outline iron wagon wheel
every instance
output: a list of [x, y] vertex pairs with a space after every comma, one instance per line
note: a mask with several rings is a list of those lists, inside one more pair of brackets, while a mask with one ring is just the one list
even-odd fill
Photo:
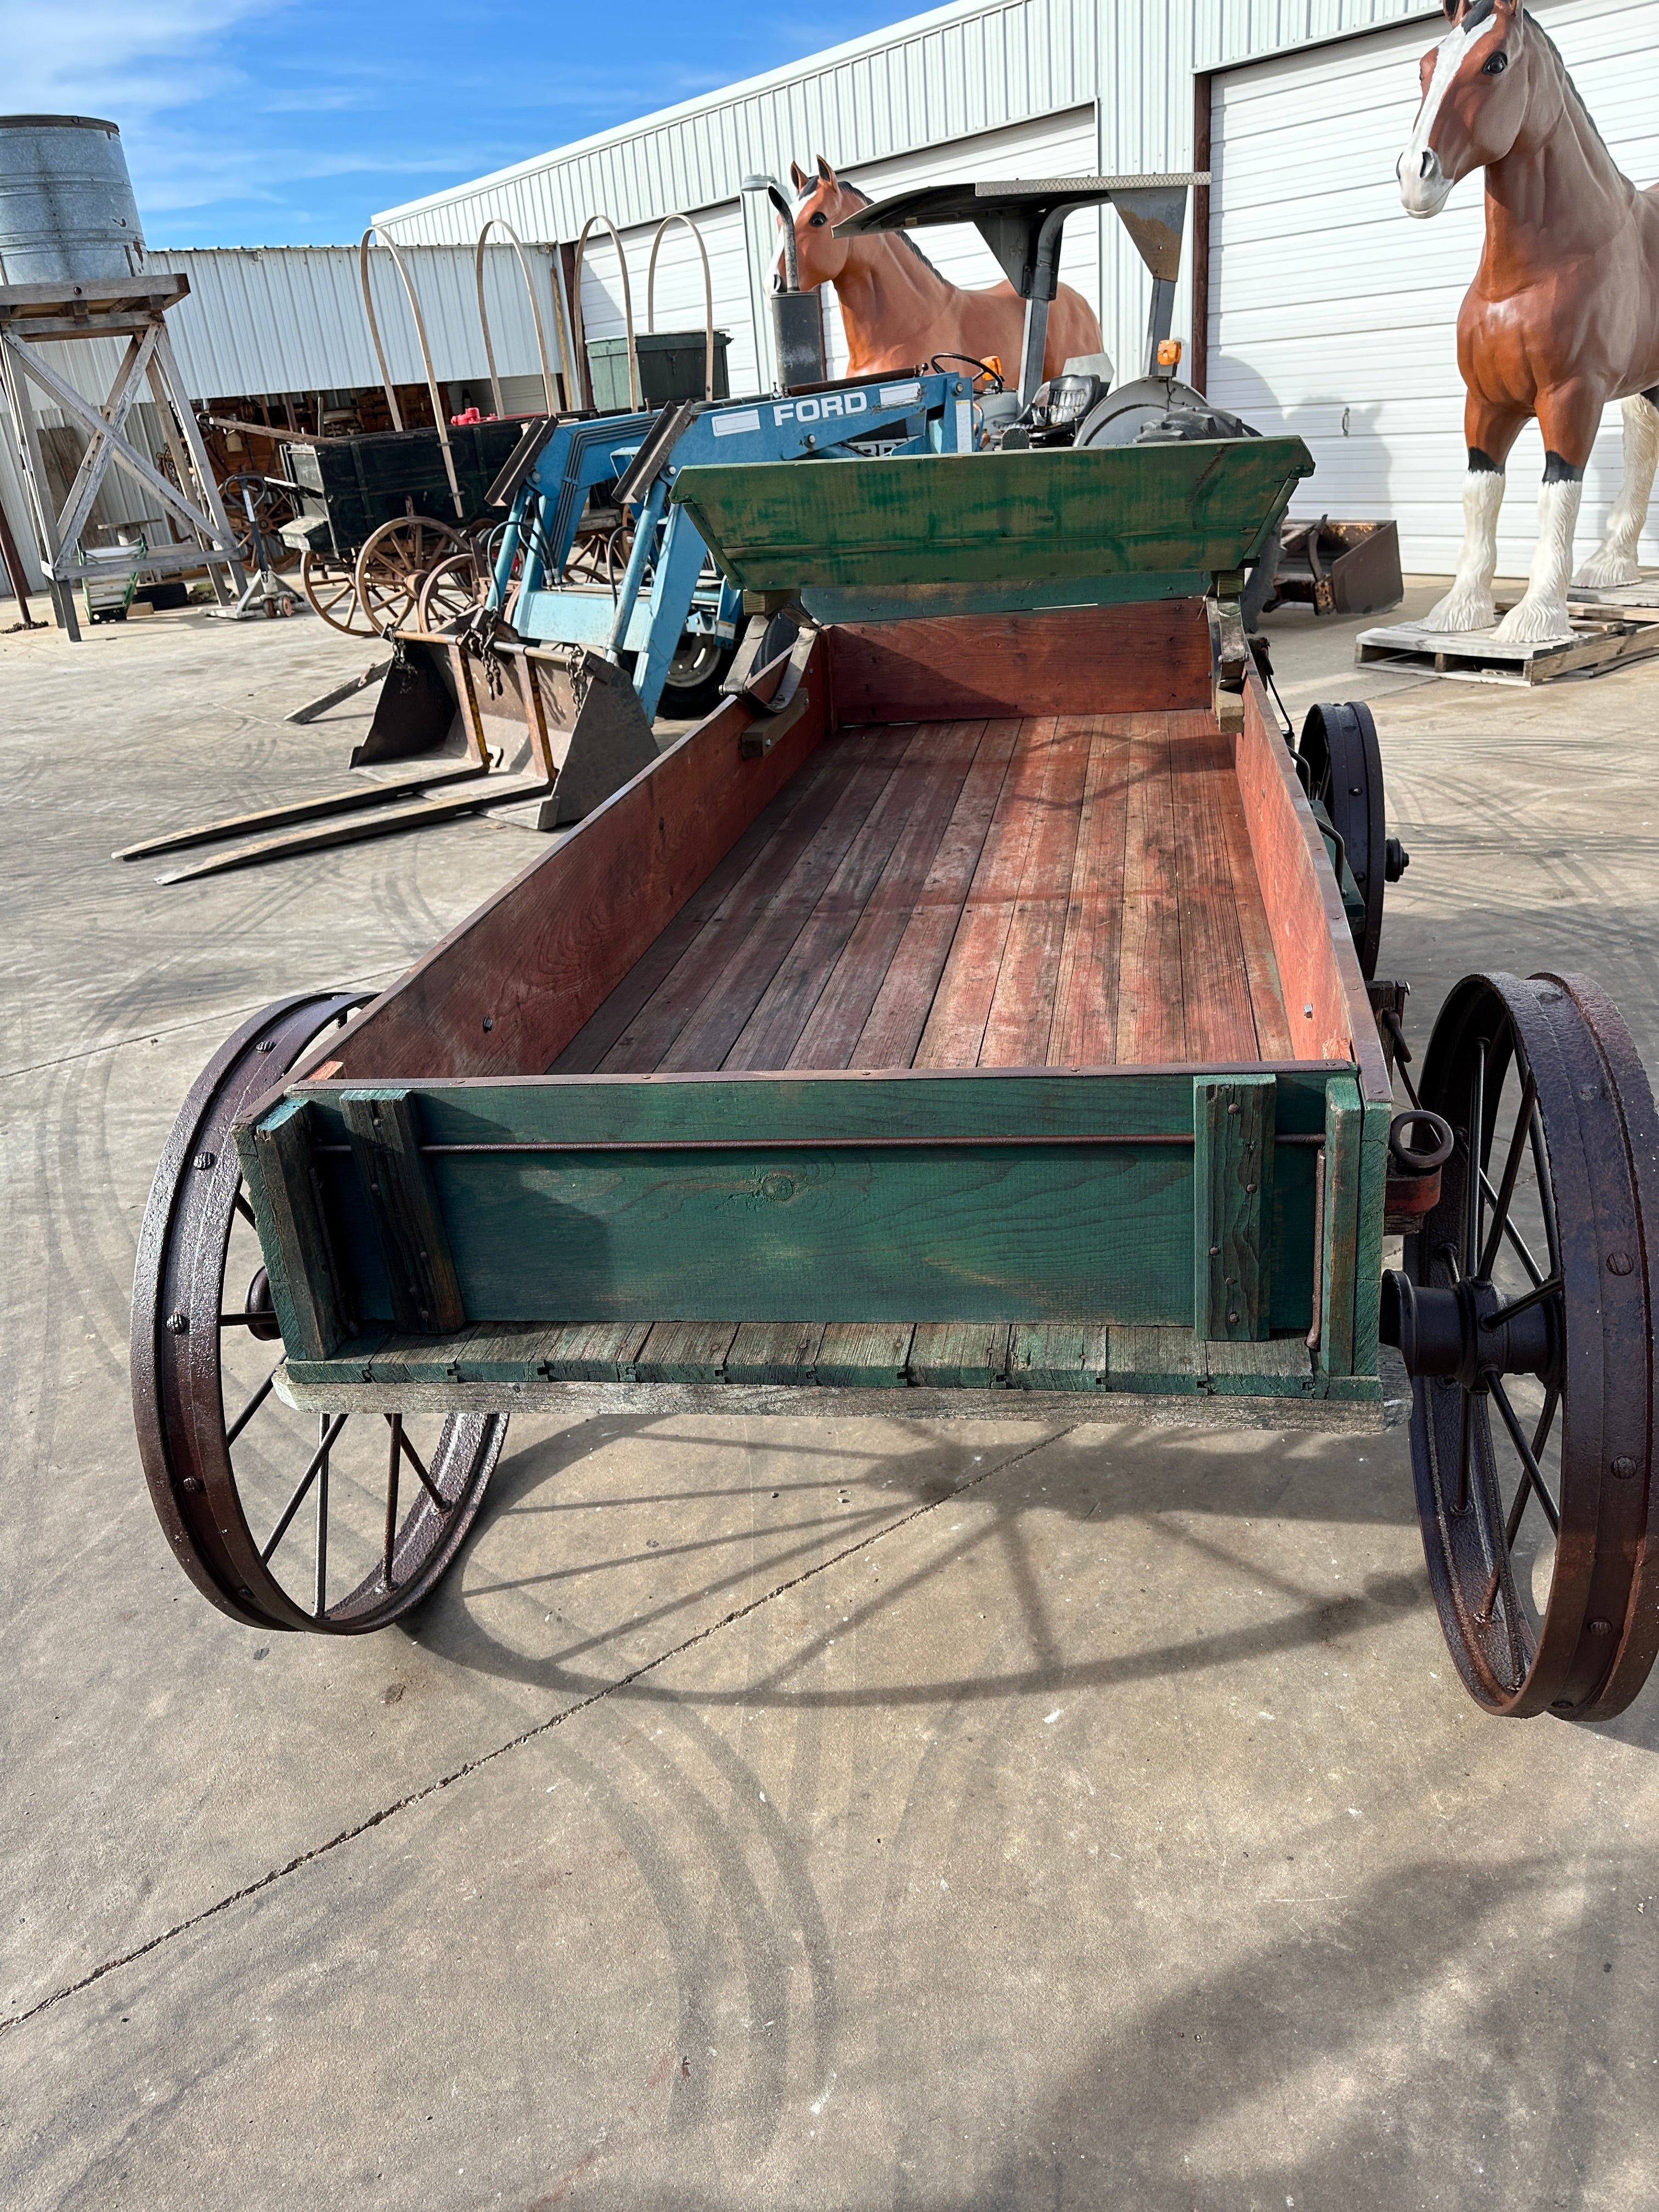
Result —
[[1375, 721], [1367, 705], [1358, 702], [1313, 706], [1305, 718], [1299, 743], [1300, 757], [1306, 763], [1310, 797], [1322, 804], [1345, 849], [1348, 865], [1364, 902], [1364, 923], [1354, 935], [1362, 972], [1368, 981], [1374, 976], [1379, 951], [1385, 884], [1401, 873], [1407, 862], [1396, 842], [1387, 840], [1382, 765]]
[[1457, 1132], [1436, 1206], [1407, 1245], [1405, 1271], [1383, 1277], [1383, 1337], [1399, 1346], [1413, 1381], [1412, 1458], [1429, 1572], [1446, 1639], [1467, 1688], [1488, 1711], [1522, 1717], [1547, 1710], [1583, 1723], [1611, 1717], [1636, 1696], [1659, 1648], [1659, 1500], [1652, 1443], [1656, 1291], [1659, 1286], [1659, 1123], [1647, 1078], [1620, 1017], [1595, 982], [1580, 976], [1468, 976], [1447, 1000], [1428, 1047], [1419, 1097]]
[[382, 524], [365, 542], [358, 554], [356, 568], [356, 594], [367, 620], [378, 634], [387, 636], [404, 626], [415, 611], [422, 579], [439, 561], [466, 549], [459, 532], [447, 525], [422, 516], [406, 516]]
[[479, 558], [473, 550], [466, 550], [438, 561], [422, 578], [416, 604], [416, 626], [422, 632], [434, 631], [469, 616], [478, 603], [478, 588], [481, 579]]
[[307, 550], [301, 555], [301, 586], [313, 610], [334, 629], [351, 636], [365, 638], [376, 635], [358, 600], [354, 571], [330, 556]]
[[201, 1592], [232, 1619], [264, 1629], [356, 1634], [385, 1626], [420, 1601], [443, 1575], [471, 1523], [501, 1451], [507, 1421], [501, 1414], [301, 1413], [285, 1406], [274, 1386], [283, 1349], [230, 1127], [240, 1114], [272, 1090], [319, 1036], [363, 1002], [364, 994], [313, 993], [281, 1000], [243, 1025], [213, 1057], [186, 1098], [159, 1164], [141, 1231], [134, 1285], [131, 1369], [136, 1427], [150, 1497], [175, 1557]]

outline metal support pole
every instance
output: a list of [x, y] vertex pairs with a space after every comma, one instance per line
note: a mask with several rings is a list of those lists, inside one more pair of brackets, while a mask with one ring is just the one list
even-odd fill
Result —
[[637, 599], [643, 574], [666, 503], [668, 487], [666, 474], [659, 474], [651, 484], [640, 513], [629, 564], [618, 595], [617, 613], [605, 656], [615, 663], [623, 647], [632, 612]]

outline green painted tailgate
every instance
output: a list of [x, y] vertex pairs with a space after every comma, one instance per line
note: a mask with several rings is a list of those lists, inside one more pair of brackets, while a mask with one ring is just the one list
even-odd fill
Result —
[[1314, 462], [1299, 437], [1141, 447], [685, 468], [672, 487], [728, 577], [748, 590], [781, 591], [815, 586], [854, 591], [886, 586], [1055, 581], [1099, 577], [1144, 578], [1152, 597], [1182, 577], [1188, 590], [1206, 590], [1210, 577], [1251, 560], [1299, 477], [1311, 473]]

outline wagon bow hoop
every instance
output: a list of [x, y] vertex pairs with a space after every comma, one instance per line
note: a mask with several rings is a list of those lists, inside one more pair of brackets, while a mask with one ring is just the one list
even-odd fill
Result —
[[448, 481], [458, 519], [465, 520], [465, 514], [454, 463], [445, 407], [440, 397], [424, 321], [411, 278], [395, 243], [379, 234], [374, 225], [368, 226], [360, 241], [360, 278], [367, 318], [394, 428], [401, 432], [404, 427], [373, 302], [369, 273], [369, 240], [377, 238], [382, 249], [388, 252], [401, 278], [414, 322]]
[[[491, 216], [482, 227], [475, 246], [475, 275], [479, 316], [495, 411], [498, 418], [505, 415], [506, 410], [495, 362], [485, 300], [484, 278], [484, 250], [491, 229], [504, 232], [516, 257], [528, 295], [536, 334], [547, 413], [555, 415], [558, 409], [544, 322], [530, 268], [518, 233], [503, 217]], [[570, 364], [566, 350], [562, 323], [557, 325], [562, 364], [567, 392], [572, 388]]]

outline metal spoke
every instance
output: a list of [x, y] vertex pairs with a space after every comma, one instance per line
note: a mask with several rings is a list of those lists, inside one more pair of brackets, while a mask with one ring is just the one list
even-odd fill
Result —
[[402, 1415], [389, 1416], [392, 1433], [390, 1444], [381, 1584], [386, 1589], [392, 1589], [393, 1555], [397, 1529], [397, 1511], [399, 1470], [402, 1454]]
[[276, 1328], [276, 1316], [271, 1310], [222, 1311], [217, 1317], [220, 1329], [236, 1328]]
[[1536, 1081], [1529, 1071], [1527, 1076], [1499, 1189], [1478, 1272], [1480, 1277], [1489, 1280], [1510, 1212], [1522, 1158], [1530, 1133], [1531, 1115], [1536, 1101]]
[[[1545, 1270], [1540, 1267], [1512, 1222], [1506, 1220], [1504, 1228], [1504, 1234], [1534, 1286], [1547, 1279]], [[1483, 1169], [1480, 1172], [1480, 1179], [1487, 1197], [1495, 1203], [1497, 1194]], [[1548, 1218], [1547, 1214], [1547, 1231], [1548, 1226]]]
[[1534, 1168], [1548, 1252], [1550, 1273], [1556, 1274], [1563, 1273], [1559, 1220], [1553, 1184], [1548, 1168], [1547, 1152], [1540, 1109], [1534, 1103], [1531, 1130]]
[[1466, 1389], [1461, 1393], [1456, 1488], [1449, 1510], [1455, 1514], [1461, 1514], [1467, 1510], [1473, 1413], [1473, 1394]]
[[[1522, 1639], [1520, 1613], [1507, 1546], [1500, 1540], [1498, 1526], [1502, 1503], [1493, 1462], [1489, 1424], [1483, 1417], [1480, 1431], [1485, 1449], [1476, 1454], [1474, 1498], [1486, 1556], [1495, 1560], [1494, 1577], [1479, 1618], [1489, 1626], [1494, 1618], [1494, 1600], [1502, 1591], [1504, 1632], [1513, 1682], [1518, 1684], [1525, 1672], [1526, 1656]], [[1483, 1378], [1489, 1386], [1497, 1383], [1496, 1375], [1488, 1370]]]
[[1559, 1535], [1560, 1522], [1559, 1512], [1547, 1487], [1532, 1446], [1527, 1441], [1517, 1418], [1498, 1376], [1492, 1372], [1486, 1377], [1509, 1434], [1525, 1470], [1527, 1480], [1535, 1491], [1553, 1532]]
[[1489, 1188], [1481, 1155], [1484, 1133], [1485, 1077], [1488, 1041], [1483, 1038], [1476, 1042], [1474, 1073], [1471, 1080], [1468, 1139], [1470, 1170], [1466, 1186], [1466, 1218], [1461, 1264], [1466, 1275], [1476, 1271], [1482, 1243], [1481, 1201], [1483, 1188]]
[[[1511, 1553], [1528, 1498], [1534, 1494], [1534, 1481], [1523, 1465], [1522, 1479], [1517, 1485], [1505, 1525], [1504, 1540], [1505, 1553]], [[1548, 1391], [1531, 1447], [1535, 1459], [1547, 1437], [1559, 1399], [1559, 1392]], [[1484, 1600], [1480, 1617], [1489, 1618], [1497, 1595], [1500, 1577], [1499, 1571], [1495, 1565]]]
[[409, 1461], [428, 1494], [441, 1511], [448, 1510], [448, 1505], [402, 1427], [402, 1417], [388, 1414], [385, 1417], [392, 1427], [404, 1455]]
[[1483, 1317], [1480, 1327], [1488, 1330], [1495, 1330], [1548, 1298], [1560, 1293], [1564, 1287], [1561, 1277], [1556, 1273], [1536, 1285], [1532, 1290], [1512, 1301], [1496, 1309]]
[[273, 1387], [276, 1374], [280, 1369], [280, 1361], [277, 1368], [274, 1368], [246, 1405], [227, 1431], [225, 1440], [227, 1449], [234, 1443], [249, 1420], [264, 1401]]
[[315, 1569], [313, 1618], [322, 1619], [326, 1610], [326, 1579], [330, 1463], [329, 1459], [330, 1440], [327, 1434], [327, 1417], [319, 1413], [319, 1425], [322, 1458], [319, 1471], [316, 1515]]
[[313, 1457], [260, 1556], [263, 1563], [268, 1564], [283, 1539], [333, 1443], [349, 1417], [346, 1413], [334, 1416], [325, 1431], [317, 1452]]
[[240, 1189], [235, 1196], [234, 1204], [235, 1210], [257, 1231], [257, 1220], [253, 1211], [245, 1194]]

